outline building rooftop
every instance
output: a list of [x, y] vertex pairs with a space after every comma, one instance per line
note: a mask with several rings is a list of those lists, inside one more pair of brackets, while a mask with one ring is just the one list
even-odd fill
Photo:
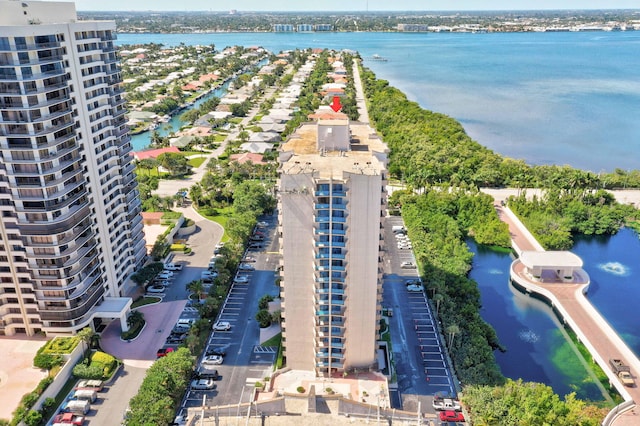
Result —
[[[283, 171], [288, 174], [307, 173], [311, 171], [316, 171], [320, 173], [320, 177], [331, 177], [339, 173], [348, 172], [374, 175], [382, 173], [386, 169], [387, 146], [369, 125], [345, 120], [320, 120], [316, 123], [304, 123], [298, 129], [283, 145], [281, 159]], [[338, 150], [326, 149], [321, 153], [318, 149], [318, 130], [320, 126], [332, 127], [349, 126], [350, 142], [348, 150]]]
[[563, 267], [580, 268], [583, 266], [583, 262], [580, 257], [569, 251], [523, 251], [520, 256], [521, 262], [530, 268], [538, 267], [547, 268], [558, 268]]
[[77, 22], [77, 15], [74, 2], [29, 1], [5, 0], [0, 0], [0, 9], [2, 12], [0, 15], [0, 26], [17, 26], [41, 24], [50, 24], [73, 23]]

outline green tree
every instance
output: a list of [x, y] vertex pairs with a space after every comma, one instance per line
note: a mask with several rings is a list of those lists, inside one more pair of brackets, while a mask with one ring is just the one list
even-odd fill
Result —
[[260, 327], [262, 328], [269, 327], [271, 324], [272, 317], [268, 310], [264, 309], [262, 309], [257, 312], [255, 317], [258, 322]]
[[168, 152], [170, 153], [164, 153], [158, 156], [158, 163], [164, 168], [169, 171], [169, 173], [175, 176], [182, 176], [191, 172], [191, 168], [186, 157], [180, 154], [174, 153]]

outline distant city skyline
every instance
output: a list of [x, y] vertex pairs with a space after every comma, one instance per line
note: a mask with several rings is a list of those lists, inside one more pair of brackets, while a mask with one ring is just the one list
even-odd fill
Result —
[[[445, 0], [398, 0], [391, 2], [387, 0], [356, 0], [348, 2], [341, 0], [325, 0], [321, 2], [282, 0], [274, 0], [267, 2], [260, 0], [185, 0], [178, 2], [171, 0], [113, 0], [106, 2], [91, 0], [76, 0], [76, 8], [80, 11], [192, 11], [228, 11], [233, 9], [239, 12], [248, 11], [294, 11], [306, 12], [317, 11], [321, 12], [364, 11], [455, 11], [466, 10], [470, 11], [513, 10], [551, 10], [574, 9], [640, 9], [640, 5], [637, 0], [481, 0], [461, 0], [457, 1]], [[61, 1], [59, 0], [44, 0], [48, 1]]]

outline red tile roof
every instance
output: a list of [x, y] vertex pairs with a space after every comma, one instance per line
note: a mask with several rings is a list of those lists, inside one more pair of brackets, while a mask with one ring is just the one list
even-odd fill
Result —
[[144, 151], [134, 152], [134, 158], [139, 161], [144, 159], [151, 158], [156, 158], [161, 154], [170, 152], [174, 153], [178, 153], [180, 152], [178, 148], [174, 146], [164, 148], [147, 150]]

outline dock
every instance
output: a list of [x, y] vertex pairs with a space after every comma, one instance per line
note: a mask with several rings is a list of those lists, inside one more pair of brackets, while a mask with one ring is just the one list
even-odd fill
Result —
[[[513, 248], [519, 257], [512, 263], [510, 270], [510, 279], [528, 293], [535, 293], [545, 299], [562, 322], [570, 327], [589, 351], [593, 359], [607, 375], [610, 381], [625, 401], [613, 408], [601, 423], [606, 426], [631, 426], [640, 424], [640, 410], [636, 402], [640, 400], [640, 388], [638, 384], [640, 377], [640, 362], [637, 357], [586, 297], [589, 285], [589, 275], [581, 268], [582, 264], [578, 257], [567, 252], [546, 252], [533, 236], [511, 210], [500, 203], [494, 203], [495, 208], [500, 219], [509, 226]], [[625, 387], [612, 370], [608, 362], [610, 358], [622, 359], [625, 364], [630, 366], [631, 373], [636, 380], [636, 385], [632, 387]]]

